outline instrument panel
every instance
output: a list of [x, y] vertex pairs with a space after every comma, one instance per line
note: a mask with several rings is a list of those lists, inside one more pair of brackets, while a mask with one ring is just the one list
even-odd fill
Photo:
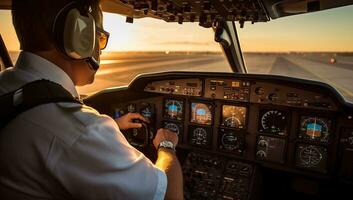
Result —
[[328, 143], [330, 135], [331, 123], [333, 122], [329, 119], [320, 117], [304, 116], [302, 116], [300, 122], [300, 127], [299, 138], [310, 141], [316, 141], [324, 143]]
[[287, 134], [287, 129], [288, 123], [289, 113], [285, 111], [274, 109], [266, 109], [260, 111], [259, 124], [259, 133], [265, 133], [274, 135], [283, 136]]
[[174, 120], [179, 121], [183, 120], [184, 112], [184, 102], [180, 100], [170, 99], [165, 99], [164, 108], [164, 118], [171, 120]]
[[[213, 151], [232, 156], [243, 158], [267, 165], [279, 165], [283, 168], [326, 174], [329, 146], [334, 122], [330, 114], [334, 115], [338, 108], [337, 103], [330, 97], [315, 90], [305, 90], [293, 85], [274, 84], [269, 81], [258, 81], [243, 79], [225, 79], [207, 77], [203, 79], [199, 78], [190, 78], [152, 81], [146, 84], [144, 91], [150, 93], [157, 93], [163, 95], [157, 97], [158, 101], [153, 100], [153, 102], [162, 102], [158, 106], [144, 102], [137, 102], [127, 105], [128, 112], [139, 112], [153, 121], [150, 116], [161, 115], [161, 123], [154, 126], [166, 128], [178, 134], [180, 141], [180, 146]], [[162, 110], [155, 113], [149, 113], [159, 106]], [[137, 103], [143, 106], [135, 109]]]
[[327, 148], [320, 146], [304, 144], [299, 144], [296, 151], [296, 161], [295, 163], [296, 167], [302, 168], [307, 170], [311, 170], [323, 173], [327, 173], [327, 163], [328, 157]]
[[213, 114], [213, 107], [211, 104], [196, 102], [192, 102], [191, 105], [191, 113], [190, 122], [193, 123], [201, 125], [210, 125], [212, 124]]
[[221, 126], [232, 128], [241, 129], [245, 129], [246, 127], [247, 111], [247, 107], [242, 106], [226, 105], [222, 105], [222, 119]]
[[[251, 168], [257, 165], [290, 173], [304, 175], [308, 177], [330, 177], [337, 173], [349, 178], [353, 181], [353, 173], [342, 166], [352, 166], [351, 161], [353, 157], [353, 113], [345, 113], [346, 106], [337, 94], [321, 85], [310, 83], [299, 84], [295, 81], [291, 82], [284, 78], [277, 82], [275, 78], [267, 79], [261, 79], [247, 75], [241, 78], [228, 77], [222, 78], [199, 74], [195, 76], [177, 76], [177, 78], [166, 77], [139, 79], [127, 91], [132, 90], [136, 91], [136, 98], [124, 100], [124, 103], [102, 103], [102, 110], [116, 118], [128, 112], [138, 112], [151, 120], [151, 127], [154, 131], [162, 127], [175, 132], [179, 137], [178, 149], [188, 153], [184, 156], [183, 171], [186, 182], [196, 180], [203, 182], [212, 181], [211, 187], [194, 188], [190, 199], [199, 199], [207, 189], [207, 194], [215, 197], [223, 191], [227, 191], [227, 185], [239, 180], [238, 177], [224, 175], [228, 161], [238, 163], [250, 163]], [[145, 136], [142, 140], [138, 132], [133, 130], [125, 135], [130, 143], [139, 147], [138, 143], [145, 143]], [[193, 161], [203, 159], [223, 163], [216, 172], [208, 161]], [[123, 102], [122, 98], [126, 98], [132, 95], [113, 96], [110, 92], [111, 98]], [[249, 188], [246, 193], [232, 194], [231, 198], [248, 194]], [[251, 185], [254, 177], [244, 180]], [[147, 138], [152, 142], [153, 134]], [[211, 181], [217, 173], [219, 177]], [[217, 188], [214, 194], [212, 188]], [[238, 199], [247, 199], [243, 197]]]

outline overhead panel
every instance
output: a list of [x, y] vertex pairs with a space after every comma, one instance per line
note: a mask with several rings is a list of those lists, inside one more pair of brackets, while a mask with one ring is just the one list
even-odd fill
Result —
[[160, 0], [121, 0], [120, 2], [131, 9], [132, 9], [134, 14], [129, 16], [130, 18], [151, 17], [162, 19], [168, 22], [176, 22], [181, 24], [185, 22], [199, 22], [200, 25], [206, 27], [211, 27], [213, 22], [218, 19], [221, 19], [227, 21], [238, 21], [242, 24], [247, 21], [254, 23], [257, 22], [265, 22], [269, 20], [269, 18], [260, 0], [218, 0], [220, 1], [212, 0]]

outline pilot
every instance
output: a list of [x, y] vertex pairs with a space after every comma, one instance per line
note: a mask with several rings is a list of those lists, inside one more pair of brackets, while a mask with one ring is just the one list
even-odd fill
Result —
[[[176, 156], [174, 147], [178, 144], [178, 138], [176, 134], [164, 129], [159, 129], [156, 134], [153, 143], [158, 153], [157, 162], [153, 163], [140, 152], [131, 146], [123, 136], [121, 130], [141, 127], [141, 123], [134, 123], [133, 119], [148, 121], [139, 114], [130, 113], [116, 120], [104, 115], [99, 114], [95, 109], [81, 104], [60, 102], [46, 104], [35, 107], [19, 115], [0, 130], [0, 199], [85, 199], [183, 199], [183, 193], [181, 168]], [[26, 84], [36, 80], [45, 79], [59, 84], [76, 98], [80, 98], [74, 86], [82, 86], [92, 83], [98, 66], [101, 51], [106, 45], [108, 37], [102, 26], [102, 13], [98, 0], [12, 0], [12, 12], [13, 22], [20, 44], [21, 52], [15, 66], [6, 70], [0, 74], [0, 96], [15, 90]], [[80, 48], [93, 42], [93, 50], [90, 52]], [[88, 29], [95, 30], [93, 36], [84, 32]]]

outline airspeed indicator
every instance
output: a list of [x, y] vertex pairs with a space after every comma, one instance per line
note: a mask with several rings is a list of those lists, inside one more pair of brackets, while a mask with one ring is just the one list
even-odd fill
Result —
[[262, 110], [260, 113], [260, 120], [261, 118], [259, 132], [262, 133], [266, 133], [278, 135], [286, 135], [286, 131], [288, 114], [287, 112], [278, 110]]

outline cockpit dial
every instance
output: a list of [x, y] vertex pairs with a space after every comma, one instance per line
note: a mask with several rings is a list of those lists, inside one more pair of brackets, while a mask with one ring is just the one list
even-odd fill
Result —
[[287, 123], [288, 113], [284, 111], [276, 110], [262, 110], [260, 113], [260, 119], [259, 132], [262, 133], [266, 133], [278, 135], [286, 135]]
[[197, 103], [193, 102], [192, 104], [191, 102], [191, 122], [194, 123], [202, 125], [211, 125], [213, 116], [212, 115], [212, 105], [203, 103]]
[[163, 126], [164, 128], [176, 133], [178, 135], [180, 134], [182, 130], [181, 129], [181, 125], [178, 124], [173, 122], [164, 122], [164, 126]]
[[164, 117], [170, 119], [174, 120], [178, 120], [179, 121], [183, 119], [183, 112], [184, 114], [183, 108], [184, 102], [180, 100], [168, 99], [165, 100], [164, 113]]
[[312, 145], [304, 144], [299, 144], [296, 155], [296, 166], [299, 167], [321, 172], [326, 172], [327, 164], [327, 149], [324, 147]]
[[240, 129], [244, 129], [245, 127], [245, 123], [246, 119], [247, 109], [246, 107], [229, 105], [223, 105], [222, 108], [222, 124], [220, 125], [227, 127]]
[[328, 142], [329, 138], [331, 122], [332, 121], [326, 118], [302, 116], [301, 121], [301, 125], [300, 129], [299, 138], [312, 141], [324, 142]]
[[154, 105], [147, 103], [142, 103], [141, 106], [140, 113], [142, 116], [150, 121], [154, 121], [153, 120], [155, 114], [155, 110]]
[[245, 136], [244, 133], [236, 133], [235, 130], [231, 130], [223, 129], [224, 128], [220, 129], [219, 138], [219, 144], [218, 146], [219, 150], [224, 151], [234, 152], [240, 154], [244, 151]]
[[190, 126], [189, 129], [189, 140], [190, 144], [198, 146], [207, 147], [210, 145], [211, 141], [212, 132], [210, 128], [208, 127], [194, 126]]

